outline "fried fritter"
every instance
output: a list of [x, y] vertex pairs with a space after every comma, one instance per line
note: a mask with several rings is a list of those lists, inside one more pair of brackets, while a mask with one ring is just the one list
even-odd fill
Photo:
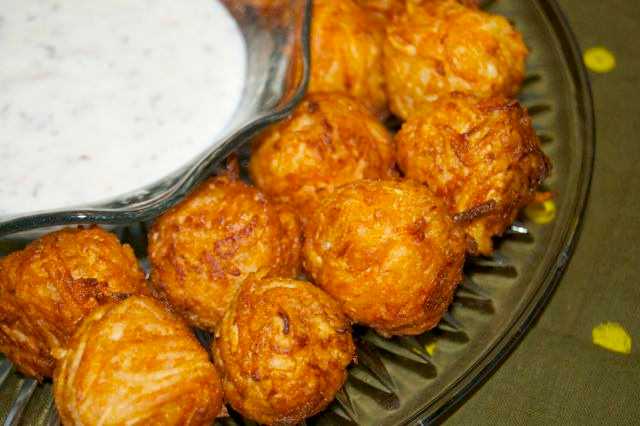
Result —
[[375, 13], [385, 17], [391, 17], [398, 13], [402, 12], [405, 6], [405, 0], [356, 0], [357, 3], [367, 10]]
[[342, 184], [364, 178], [387, 178], [394, 175], [394, 150], [392, 137], [384, 126], [380, 123], [359, 103], [348, 96], [336, 93], [311, 94], [298, 106], [292, 116], [268, 129], [255, 141], [249, 167], [252, 179], [260, 189], [278, 201], [295, 206], [304, 219], [314, 208], [320, 198]]
[[215, 362], [221, 374], [225, 399], [236, 410], [248, 418], [264, 424], [295, 424], [325, 408], [331, 401], [346, 379], [346, 367], [354, 357], [355, 348], [352, 340], [350, 325], [337, 303], [321, 290], [309, 283], [290, 279], [275, 278], [249, 281], [242, 286], [237, 298], [226, 313], [213, 344]]
[[[390, 18], [404, 11], [407, 1], [412, 1], [415, 3], [420, 3], [424, 1], [430, 1], [428, 0], [356, 0], [358, 4], [359, 4], [366, 9], [376, 13]], [[456, 0], [461, 4], [468, 7], [477, 8], [480, 2], [479, 0]], [[431, 0], [435, 2], [440, 0]]]
[[303, 265], [313, 278], [314, 282], [338, 300], [346, 314], [355, 322], [370, 326], [384, 336], [419, 334], [434, 327], [439, 321], [452, 300], [454, 289], [461, 280], [466, 244], [463, 232], [453, 223], [441, 201], [420, 183], [409, 181], [380, 181], [362, 180], [341, 187], [325, 198], [306, 224], [304, 230]]
[[63, 425], [211, 425], [222, 406], [222, 393], [220, 380], [206, 350], [201, 346], [181, 319], [166, 311], [164, 307], [151, 298], [134, 296], [121, 303], [113, 303], [100, 307], [85, 318], [71, 340], [64, 356], [56, 369], [54, 379], [54, 397]]
[[233, 177], [221, 176], [209, 179], [182, 202], [157, 219], [149, 235], [149, 258], [152, 266], [151, 283], [160, 295], [193, 325], [213, 331], [233, 298], [238, 287], [249, 275], [293, 277], [297, 275], [300, 265], [301, 232], [297, 217], [286, 207], [272, 203], [260, 191]]
[[424, 183], [445, 201], [455, 220], [465, 227], [467, 232], [477, 243], [472, 252], [487, 255], [492, 254], [492, 237], [502, 234], [515, 218], [519, 210], [531, 201], [535, 191], [550, 172], [551, 164], [541, 148], [527, 112], [517, 101], [499, 97], [485, 100], [462, 94], [453, 94], [427, 105], [418, 113], [411, 116], [396, 136], [399, 163], [406, 176]]
[[314, 0], [311, 34], [311, 71], [309, 87], [309, 93], [324, 92], [344, 92], [357, 99], [379, 118], [383, 120], [388, 114], [387, 97], [383, 69], [382, 46], [384, 36], [383, 27], [379, 21], [352, 0]]
[[425, 0], [420, 2], [408, 1], [405, 12], [396, 16], [387, 29], [384, 51], [384, 65], [391, 110], [399, 117], [406, 119], [424, 103], [435, 100], [439, 96], [452, 92], [463, 92], [482, 97], [490, 97], [498, 95], [511, 96], [517, 93], [523, 80], [528, 51], [519, 32], [503, 17], [489, 14], [478, 9], [463, 6], [454, 0]]
[[144, 294], [148, 292], [143, 271], [139, 266], [132, 250], [128, 245], [122, 245], [114, 235], [96, 227], [86, 229], [66, 229], [49, 234], [0, 260], [0, 349], [22, 373], [41, 380], [52, 375], [55, 362], [55, 354], [64, 348], [82, 318], [99, 305], [133, 294]]

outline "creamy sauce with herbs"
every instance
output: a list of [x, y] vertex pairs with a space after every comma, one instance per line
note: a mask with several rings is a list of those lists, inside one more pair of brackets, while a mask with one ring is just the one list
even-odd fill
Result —
[[244, 84], [246, 53], [243, 39], [235, 21], [223, 6], [216, 0], [0, 0], [0, 215], [66, 207], [106, 200], [158, 181], [195, 158], [214, 142], [231, 118], [240, 99]]

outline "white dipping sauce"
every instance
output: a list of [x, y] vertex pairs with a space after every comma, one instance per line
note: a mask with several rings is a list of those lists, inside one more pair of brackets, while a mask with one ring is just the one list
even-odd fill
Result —
[[240, 99], [245, 79], [246, 55], [244, 41], [235, 21], [222, 4], [214, 0], [0, 0], [0, 215], [28, 212], [87, 204], [115, 197], [159, 180], [191, 161], [209, 147], [231, 118]]

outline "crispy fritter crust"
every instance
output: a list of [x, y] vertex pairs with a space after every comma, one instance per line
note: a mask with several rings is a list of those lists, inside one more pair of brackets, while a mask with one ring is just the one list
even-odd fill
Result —
[[383, 120], [388, 114], [387, 96], [384, 79], [382, 45], [384, 37], [384, 29], [381, 22], [352, 0], [315, 0], [313, 6], [313, 16], [311, 34], [311, 73], [309, 87], [309, 93], [324, 92], [344, 92], [357, 99], [379, 118]]
[[249, 275], [294, 277], [298, 273], [300, 266], [301, 230], [297, 219], [289, 209], [272, 203], [258, 190], [237, 179], [225, 175], [207, 181], [181, 203], [160, 217], [153, 226], [149, 235], [149, 257], [152, 266], [151, 281], [153, 286], [164, 299], [193, 325], [213, 331], [221, 319], [239, 286]]
[[64, 425], [210, 425], [222, 407], [222, 394], [220, 380], [206, 350], [201, 346], [181, 319], [171, 314], [154, 299], [136, 296], [119, 303], [108, 304], [97, 309], [85, 319], [71, 340], [65, 355], [56, 369], [54, 380], [55, 402]]
[[521, 35], [504, 17], [489, 14], [480, 10], [463, 6], [454, 0], [426, 0], [421, 2], [408, 2], [405, 12], [396, 16], [387, 29], [384, 51], [384, 64], [391, 109], [397, 116], [406, 119], [424, 103], [450, 92], [463, 92], [482, 97], [489, 97], [498, 95], [511, 96], [518, 92], [524, 76], [525, 62], [528, 52]]
[[[415, 3], [420, 3], [424, 1], [430, 1], [428, 0], [356, 0], [361, 6], [370, 11], [389, 18], [401, 13], [405, 10], [406, 3], [412, 1]], [[456, 0], [461, 4], [468, 7], [475, 8], [479, 7], [480, 0]], [[431, 0], [434, 1], [441, 1], [439, 0]]]
[[321, 290], [310, 283], [288, 279], [275, 278], [271, 279], [249, 281], [243, 285], [236, 299], [227, 312], [213, 344], [214, 357], [222, 377], [225, 400], [235, 409], [246, 417], [265, 424], [295, 424], [325, 408], [331, 401], [346, 379], [346, 367], [354, 357], [355, 350], [350, 331], [350, 325], [337, 303]]
[[454, 289], [461, 280], [466, 246], [464, 234], [450, 219], [443, 204], [423, 185], [410, 181], [376, 181], [364, 180], [342, 186], [324, 199], [314, 214], [305, 225], [303, 255], [303, 265], [318, 285], [339, 301], [346, 314], [355, 322], [370, 326], [384, 336], [420, 334], [436, 325], [452, 300]]
[[396, 137], [399, 163], [406, 176], [424, 183], [446, 202], [456, 221], [465, 226], [467, 232], [476, 242], [475, 252], [486, 255], [492, 254], [492, 237], [502, 234], [515, 218], [519, 210], [531, 201], [536, 189], [551, 171], [550, 161], [541, 149], [527, 112], [517, 101], [500, 98], [484, 100], [461, 94], [452, 94], [426, 106], [407, 121]]
[[98, 305], [133, 294], [144, 294], [148, 292], [143, 271], [139, 266], [132, 250], [128, 245], [122, 245], [114, 235], [96, 227], [88, 229], [67, 229], [49, 234], [31, 243], [27, 247], [0, 260], [0, 349], [22, 373], [40, 380], [53, 374], [56, 353], [65, 347], [80, 321]]
[[377, 13], [386, 16], [391, 17], [398, 13], [402, 12], [405, 6], [405, 0], [356, 0], [357, 3], [369, 11]]
[[319, 199], [339, 185], [364, 178], [388, 178], [394, 175], [395, 162], [393, 140], [386, 128], [380, 123], [360, 104], [348, 96], [335, 93], [311, 94], [298, 106], [292, 116], [268, 129], [255, 141], [249, 167], [252, 179], [260, 189], [278, 201], [293, 205], [300, 213], [303, 220], [314, 209]]

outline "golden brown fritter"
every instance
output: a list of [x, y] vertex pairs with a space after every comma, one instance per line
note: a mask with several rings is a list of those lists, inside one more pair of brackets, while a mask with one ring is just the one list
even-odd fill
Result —
[[[358, 4], [359, 4], [366, 9], [390, 18], [405, 11], [405, 6], [407, 2], [421, 3], [425, 1], [431, 1], [429, 0], [356, 0]], [[473, 8], [479, 7], [480, 0], [457, 0], [457, 2], [465, 6]], [[433, 1], [440, 1], [438, 0], [430, 0]]]
[[498, 95], [511, 96], [517, 93], [524, 78], [525, 62], [528, 52], [521, 35], [504, 17], [489, 14], [480, 10], [463, 6], [454, 0], [426, 0], [419, 2], [408, 2], [405, 12], [395, 17], [392, 23], [388, 25], [384, 49], [384, 64], [391, 109], [397, 116], [406, 119], [424, 103], [435, 100], [439, 96], [452, 92], [463, 92], [482, 97], [489, 97]]
[[220, 320], [239, 286], [249, 275], [294, 277], [298, 273], [300, 265], [301, 230], [297, 219], [289, 209], [270, 202], [261, 192], [241, 181], [229, 176], [220, 176], [207, 181], [182, 202], [157, 219], [149, 234], [149, 258], [152, 266], [151, 281], [156, 291], [193, 325], [213, 331]]
[[350, 97], [335, 93], [311, 94], [298, 106], [292, 116], [268, 129], [255, 141], [249, 167], [252, 179], [260, 189], [278, 201], [293, 205], [300, 213], [303, 220], [314, 209], [319, 199], [341, 184], [365, 178], [387, 178], [393, 176], [395, 163], [392, 137], [384, 126], [377, 121], [366, 109]]
[[201, 346], [181, 319], [171, 314], [161, 305], [151, 298], [134, 296], [123, 302], [101, 306], [84, 319], [71, 341], [55, 372], [54, 381], [54, 397], [62, 423], [66, 425], [211, 425], [222, 406], [221, 383], [205, 349]]
[[465, 226], [467, 232], [477, 243], [474, 252], [487, 255], [492, 253], [492, 236], [501, 235], [514, 220], [519, 210], [531, 201], [535, 191], [550, 172], [550, 162], [542, 151], [526, 110], [516, 101], [498, 97], [484, 100], [461, 94], [452, 94], [426, 106], [419, 112], [410, 117], [396, 137], [399, 163], [406, 176], [424, 183], [446, 202], [456, 221]]
[[303, 264], [315, 282], [338, 301], [347, 315], [355, 322], [370, 326], [383, 335], [416, 335], [436, 326], [452, 300], [454, 289], [461, 280], [466, 244], [463, 232], [453, 223], [440, 200], [421, 184], [410, 181], [378, 181], [362, 180], [341, 187], [324, 199], [304, 228]]
[[391, 18], [396, 14], [401, 13], [404, 9], [406, 0], [356, 0], [357, 3], [362, 7], [371, 12], [373, 12], [381, 16]]
[[4, 353], [22, 373], [41, 380], [52, 375], [55, 362], [55, 354], [64, 348], [82, 318], [99, 305], [132, 294], [144, 294], [148, 292], [144, 276], [130, 247], [121, 244], [115, 236], [97, 227], [86, 229], [66, 229], [49, 234], [0, 260], [0, 352]]
[[384, 35], [382, 23], [352, 0], [314, 0], [311, 34], [311, 71], [309, 87], [309, 93], [324, 92], [344, 92], [357, 99], [379, 118], [383, 120], [388, 114], [387, 98], [383, 68], [382, 45]]
[[275, 278], [249, 281], [242, 286], [237, 298], [226, 313], [213, 344], [214, 359], [222, 377], [225, 400], [236, 410], [246, 417], [263, 424], [295, 424], [325, 408], [331, 401], [346, 379], [346, 367], [354, 357], [355, 350], [351, 335], [350, 325], [337, 303], [321, 290], [309, 283], [290, 279]]

